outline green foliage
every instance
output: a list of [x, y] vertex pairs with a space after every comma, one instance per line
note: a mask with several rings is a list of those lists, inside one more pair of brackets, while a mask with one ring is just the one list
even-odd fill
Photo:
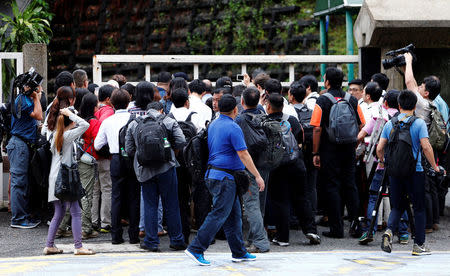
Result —
[[[11, 4], [13, 16], [10, 16], [0, 13], [1, 20], [4, 25], [0, 29], [0, 39], [1, 43], [0, 51], [5, 52], [14, 52], [21, 51], [24, 44], [29, 43], [44, 43], [48, 44], [52, 36], [52, 32], [50, 28], [50, 22], [53, 17], [48, 4], [46, 0], [33, 0], [22, 13], [21, 13], [15, 0], [10, 3]], [[3, 91], [9, 92], [10, 81], [15, 77], [15, 71], [13, 63], [9, 60], [6, 60], [3, 65], [3, 73], [2, 77], [3, 81]]]

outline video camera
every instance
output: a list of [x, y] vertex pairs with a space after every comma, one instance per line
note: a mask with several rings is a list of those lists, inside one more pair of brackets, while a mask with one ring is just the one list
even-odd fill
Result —
[[[43, 77], [39, 74], [37, 73], [33, 67], [31, 67], [28, 72], [20, 75], [15, 78], [14, 83], [14, 87], [16, 87], [19, 89], [19, 93], [22, 93], [26, 95], [26, 96], [30, 96], [33, 92], [37, 91], [37, 87], [41, 85], [43, 81]], [[25, 86], [28, 86], [30, 89], [26, 91], [25, 90]]]
[[386, 56], [391, 57], [390, 58], [382, 60], [382, 64], [385, 70], [387, 70], [395, 66], [396, 67], [400, 67], [406, 65], [405, 59], [403, 55], [402, 54], [406, 53], [410, 53], [413, 57], [413, 62], [417, 61], [416, 60], [416, 57], [414, 53], [415, 47], [412, 43], [407, 46], [399, 49], [393, 50], [390, 51], [385, 54]]

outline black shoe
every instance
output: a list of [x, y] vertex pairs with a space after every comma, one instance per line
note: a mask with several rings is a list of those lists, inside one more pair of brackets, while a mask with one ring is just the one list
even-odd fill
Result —
[[344, 236], [343, 234], [338, 234], [328, 231], [324, 232], [322, 232], [322, 235], [326, 237], [333, 238], [341, 239], [345, 237]]
[[187, 247], [186, 244], [178, 245], [173, 245], [171, 243], [169, 247], [174, 251], [179, 251], [184, 250], [182, 251], [186, 250]]
[[154, 248], [149, 247], [143, 243], [141, 243], [140, 246], [140, 248], [150, 252], [161, 252], [161, 251], [158, 247], [154, 247]]
[[112, 240], [112, 244], [115, 245], [121, 244], [125, 242], [124, 241], [123, 239], [118, 239], [120, 240]]
[[213, 239], [210, 244], [211, 245], [215, 244], [217, 242], [215, 241], [217, 240]]
[[140, 243], [140, 239], [138, 238], [136, 239], [130, 239], [129, 243], [132, 244], [139, 244]]

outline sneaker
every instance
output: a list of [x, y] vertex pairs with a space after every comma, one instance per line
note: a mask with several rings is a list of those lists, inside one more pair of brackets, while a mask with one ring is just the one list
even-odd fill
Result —
[[237, 262], [250, 261], [254, 261], [256, 260], [256, 256], [251, 254], [247, 252], [244, 256], [238, 258], [234, 257], [232, 258], [232, 262]]
[[13, 228], [26, 229], [31, 229], [37, 227], [40, 223], [40, 221], [32, 222], [27, 220], [21, 223], [11, 223], [11, 225], [9, 225]]
[[181, 251], [186, 249], [187, 248], [186, 244], [177, 245], [173, 245], [171, 244], [168, 246], [172, 249], [170, 250], [177, 251]]
[[369, 236], [369, 232], [367, 231], [362, 234], [362, 235], [359, 239], [359, 244], [364, 245], [366, 245], [374, 240], [373, 237], [374, 233], [373, 232], [371, 236]]
[[310, 244], [313, 245], [317, 245], [321, 243], [321, 239], [320, 236], [314, 233], [307, 233], [306, 236], [310, 241]]
[[99, 233], [96, 231], [94, 230], [89, 233], [83, 232], [82, 233], [82, 239], [88, 239], [95, 238], [99, 236]]
[[189, 251], [189, 249], [187, 249], [183, 252], [198, 264], [202, 266], [209, 266], [210, 264], [210, 262], [204, 259], [204, 258], [203, 254], [199, 254], [195, 253]]
[[162, 251], [158, 248], [160, 247], [149, 247], [146, 245], [144, 244], [146, 243], [141, 243], [140, 246], [140, 248], [150, 252], [154, 252], [158, 253]]
[[79, 248], [74, 250], [74, 255], [93, 255], [96, 253], [92, 250], [90, 249], [80, 248]]
[[402, 244], [408, 244], [409, 239], [409, 235], [407, 234], [403, 234], [399, 236], [399, 243]]
[[110, 233], [111, 229], [111, 226], [107, 225], [108, 226], [102, 227], [100, 228], [100, 232], [103, 233]]
[[273, 239], [272, 242], [277, 245], [282, 247], [286, 247], [289, 246], [289, 242], [283, 242], [276, 240], [278, 239]]
[[420, 246], [418, 244], [414, 244], [413, 248], [412, 255], [418, 256], [427, 255], [431, 255], [431, 251], [424, 245]]
[[46, 255], [62, 254], [63, 252], [63, 250], [61, 249], [59, 249], [55, 246], [51, 247], [45, 247], [43, 251], [43, 254]]
[[392, 231], [389, 229], [387, 229], [383, 235], [382, 238], [381, 249], [386, 252], [389, 253], [393, 252], [392, 251]]
[[252, 253], [265, 253], [270, 251], [270, 249], [265, 250], [261, 250], [261, 249], [252, 244], [253, 245], [251, 245], [247, 247], [246, 248], [247, 252]]

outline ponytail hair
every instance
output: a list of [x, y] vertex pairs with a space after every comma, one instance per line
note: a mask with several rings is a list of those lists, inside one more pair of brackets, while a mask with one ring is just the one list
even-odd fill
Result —
[[60, 109], [66, 108], [70, 106], [70, 101], [71, 99], [75, 99], [76, 94], [74, 89], [72, 87], [68, 86], [63, 86], [57, 89], [57, 96], [53, 102], [48, 115], [47, 123], [48, 129], [53, 132], [56, 128], [57, 124], [57, 120], [59, 119], [60, 113]]
[[55, 147], [57, 151], [57, 152], [61, 152], [64, 140], [63, 136], [65, 127], [64, 124], [64, 118], [65, 116], [61, 114], [59, 114], [57, 119], [56, 126], [55, 141]]

